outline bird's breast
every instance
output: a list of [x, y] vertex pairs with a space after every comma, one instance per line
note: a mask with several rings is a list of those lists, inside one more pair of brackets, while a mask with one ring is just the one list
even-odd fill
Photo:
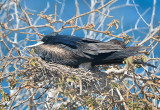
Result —
[[74, 50], [67, 47], [63, 47], [62, 45], [55, 45], [44, 44], [37, 46], [37, 50], [36, 48], [37, 52], [36, 53], [44, 60], [50, 62], [54, 62], [60, 64], [74, 67], [78, 65], [80, 65], [78, 64], [82, 62], [77, 58], [77, 56], [74, 51]]
[[73, 58], [74, 54], [70, 51], [66, 49], [60, 47], [56, 45], [40, 45], [39, 47], [41, 50], [47, 52], [45, 53], [49, 53], [53, 55], [53, 56], [57, 56], [67, 58]]

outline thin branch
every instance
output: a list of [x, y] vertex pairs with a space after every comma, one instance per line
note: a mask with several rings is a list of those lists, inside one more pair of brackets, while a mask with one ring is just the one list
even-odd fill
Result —
[[134, 4], [136, 10], [138, 14], [143, 21], [148, 27], [149, 25], [142, 16], [138, 10], [136, 5], [135, 4], [134, 0], [132, 0]]

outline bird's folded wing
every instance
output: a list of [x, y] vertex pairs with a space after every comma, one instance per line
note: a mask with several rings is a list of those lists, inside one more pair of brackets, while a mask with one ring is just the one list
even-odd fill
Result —
[[112, 39], [114, 40], [111, 40], [107, 42], [97, 42], [95, 43], [91, 42], [86, 44], [85, 42], [83, 46], [80, 47], [82, 47], [82, 51], [85, 53], [93, 55], [97, 55], [103, 53], [108, 53], [112, 52], [121, 51], [121, 50], [126, 48], [124, 43], [120, 41], [116, 40]]

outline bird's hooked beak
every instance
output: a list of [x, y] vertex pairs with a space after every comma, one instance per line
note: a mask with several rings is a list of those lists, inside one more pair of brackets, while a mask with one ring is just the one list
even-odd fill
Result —
[[35, 47], [44, 43], [43, 41], [37, 41], [39, 42], [33, 45], [26, 46], [26, 48], [31, 48]]

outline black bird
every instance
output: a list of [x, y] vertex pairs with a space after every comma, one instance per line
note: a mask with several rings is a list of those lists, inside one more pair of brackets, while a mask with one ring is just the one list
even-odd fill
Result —
[[34, 46], [36, 51], [35, 52], [44, 60], [48, 62], [55, 62], [55, 63], [64, 65], [72, 67], [77, 68], [79, 67], [88, 69], [96, 65], [109, 64], [122, 64], [122, 63], [124, 59], [125, 58], [139, 54], [141, 54], [138, 52], [146, 47], [126, 47], [124, 43], [122, 41], [116, 40], [114, 39], [107, 42], [104, 42], [96, 40], [85, 38], [78, 37], [66, 35], [60, 35], [57, 33], [53, 32], [53, 33], [47, 35], [41, 40], [43, 43], [39, 45]]

